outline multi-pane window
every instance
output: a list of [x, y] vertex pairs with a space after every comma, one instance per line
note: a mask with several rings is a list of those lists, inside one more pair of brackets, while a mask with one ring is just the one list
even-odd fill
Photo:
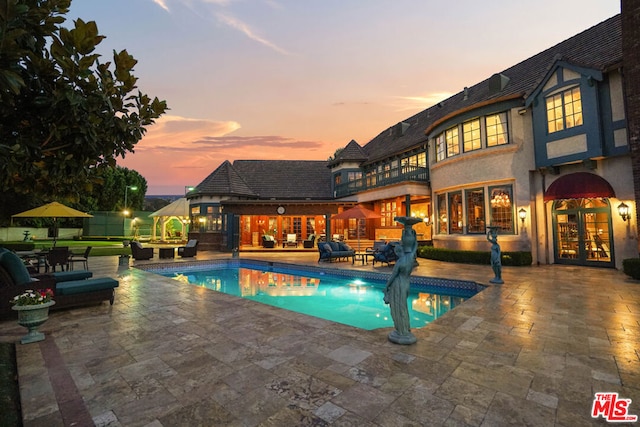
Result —
[[436, 229], [438, 234], [485, 234], [487, 225], [499, 227], [498, 234], [511, 234], [515, 232], [514, 219], [513, 190], [511, 185], [501, 185], [499, 186], [483, 187], [461, 190], [437, 195], [437, 208]]
[[[484, 148], [508, 144], [509, 142], [507, 112], [502, 112], [467, 121], [449, 129], [440, 134], [435, 137], [435, 155], [436, 161], [441, 161], [447, 158], [460, 154], [461, 145], [464, 152], [470, 152]], [[462, 145], [460, 142], [460, 133], [462, 136]]]
[[296, 234], [298, 239], [301, 238], [302, 234], [302, 218], [300, 217], [294, 217], [293, 220], [293, 233], [295, 233]]
[[358, 180], [362, 178], [362, 172], [360, 171], [351, 171], [353, 172], [348, 172], [348, 181], [351, 182]]
[[439, 135], [436, 138], [436, 161], [441, 161], [445, 159], [446, 157], [446, 146], [445, 142], [444, 133]]
[[199, 209], [200, 210], [198, 218], [193, 218], [198, 221], [198, 224], [200, 228], [200, 232], [222, 231], [224, 228], [224, 224], [223, 217], [220, 205], [209, 205], [203, 206], [205, 213], [202, 213], [202, 208], [192, 207], [192, 215], [194, 214], [195, 210]]
[[454, 127], [445, 131], [446, 147], [446, 153], [447, 157], [455, 156], [459, 154], [459, 148], [458, 127]]
[[394, 226], [394, 217], [397, 216], [396, 209], [396, 201], [386, 202], [381, 203], [381, 226], [383, 227]]
[[408, 166], [412, 170], [418, 167], [427, 167], [426, 160], [426, 152], [422, 152], [415, 155], [407, 157], [408, 158], [403, 159], [403, 172], [407, 172]]
[[476, 119], [471, 121], [463, 123], [463, 140], [464, 152], [468, 152], [482, 148], [481, 147], [480, 119]]
[[545, 98], [546, 104], [548, 128], [549, 133], [560, 131], [564, 129], [582, 125], [583, 124], [582, 111], [581, 95], [579, 86]]
[[437, 229], [439, 234], [447, 234], [448, 230], [447, 223], [448, 223], [447, 210], [447, 199], [446, 194], [438, 194], [437, 197], [437, 205], [438, 211], [437, 222], [438, 220]]
[[506, 113], [500, 113], [490, 116], [486, 116], [485, 120], [486, 124], [487, 142], [487, 146], [489, 147], [507, 144], [508, 142], [507, 117]]
[[449, 194], [449, 232], [452, 234], [462, 234], [463, 230], [463, 216], [462, 193], [460, 192], [453, 192]]
[[467, 229], [468, 233], [484, 233], [486, 229], [485, 211], [484, 188], [465, 190], [467, 219]]
[[500, 227], [499, 232], [504, 233], [514, 233], [513, 210], [513, 202], [512, 189], [511, 185], [489, 187], [490, 201], [490, 225]]
[[374, 172], [376, 171], [368, 171], [366, 174], [366, 183], [368, 187], [375, 186], [377, 183], [377, 174]]

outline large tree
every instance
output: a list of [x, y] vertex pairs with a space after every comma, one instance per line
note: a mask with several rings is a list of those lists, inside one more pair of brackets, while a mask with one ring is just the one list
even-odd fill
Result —
[[71, 0], [0, 0], [0, 194], [7, 191], [23, 194], [35, 193], [50, 198], [79, 199], [79, 193], [91, 192], [93, 184], [101, 175], [96, 169], [115, 166], [117, 157], [133, 152], [135, 144], [144, 136], [146, 126], [150, 125], [167, 110], [166, 102], [137, 91], [137, 79], [132, 72], [137, 61], [125, 50], [113, 53], [113, 62], [101, 62], [95, 48], [104, 38], [98, 31], [96, 23], [75, 19], [72, 29], [64, 28], [65, 15], [69, 10]]

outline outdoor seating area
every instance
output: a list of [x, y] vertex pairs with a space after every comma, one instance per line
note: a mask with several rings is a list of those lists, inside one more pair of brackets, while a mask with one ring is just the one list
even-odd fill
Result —
[[353, 264], [353, 258], [355, 254], [355, 250], [346, 244], [342, 242], [337, 242], [333, 241], [331, 242], [319, 242], [318, 247], [319, 255], [318, 262], [323, 261], [348, 261], [350, 258]]
[[24, 263], [16, 254], [0, 247], [0, 318], [10, 318], [18, 316], [11, 308], [10, 300], [15, 296], [29, 290], [50, 288], [53, 292], [56, 303], [51, 309], [59, 309], [88, 304], [108, 301], [113, 305], [115, 296], [115, 288], [119, 286], [119, 282], [111, 277], [92, 278], [93, 274], [89, 271], [80, 270], [55, 272], [31, 275]]

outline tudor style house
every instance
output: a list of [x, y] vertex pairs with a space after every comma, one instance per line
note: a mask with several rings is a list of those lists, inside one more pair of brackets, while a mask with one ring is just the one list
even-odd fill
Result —
[[[502, 251], [531, 251], [534, 263], [556, 263], [620, 268], [623, 259], [637, 256], [635, 205], [631, 163], [626, 129], [621, 19], [619, 14], [540, 53], [467, 88], [429, 108], [386, 129], [362, 147], [353, 140], [327, 161], [226, 161], [189, 194], [192, 226], [190, 238], [198, 238], [205, 248], [227, 250], [237, 247], [261, 247], [264, 235], [281, 245], [293, 233], [299, 241], [326, 238], [389, 240], [400, 238], [401, 227], [392, 218], [410, 214], [424, 219], [416, 228], [420, 240], [438, 247], [468, 250], [488, 250], [487, 226], [498, 227]], [[331, 220], [331, 216], [358, 203], [376, 212], [380, 218], [357, 220]]]

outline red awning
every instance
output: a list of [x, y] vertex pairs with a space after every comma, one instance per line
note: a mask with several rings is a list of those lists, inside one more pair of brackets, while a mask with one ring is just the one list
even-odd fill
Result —
[[563, 176], [555, 180], [546, 191], [544, 195], [544, 201], [563, 199], [594, 198], [607, 198], [616, 197], [613, 189], [609, 183], [601, 177], [592, 173], [582, 172], [578, 172]]

